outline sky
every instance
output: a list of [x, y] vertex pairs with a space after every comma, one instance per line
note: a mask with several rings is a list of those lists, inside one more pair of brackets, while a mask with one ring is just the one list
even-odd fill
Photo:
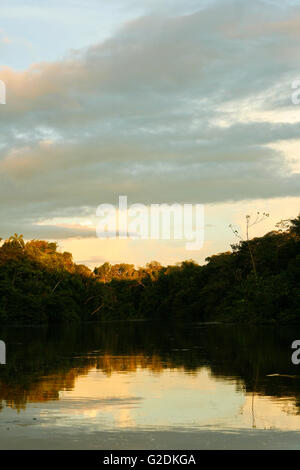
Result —
[[[25, 239], [36, 238], [57, 240], [61, 249], [73, 252], [75, 261], [93, 266], [106, 262], [127, 262], [142, 265], [154, 259], [166, 265], [192, 258], [202, 263], [207, 256], [230, 249], [230, 244], [237, 241], [228, 226], [233, 222], [243, 234], [245, 215], [266, 211], [271, 216], [252, 230], [252, 237], [273, 230], [277, 221], [298, 216], [300, 197], [300, 106], [292, 103], [292, 83], [300, 77], [300, 1], [242, 0], [163, 0], [72, 0], [61, 2], [54, 0], [2, 0], [0, 27], [0, 78], [6, 85], [6, 104], [0, 106], [0, 236], [4, 238], [15, 232], [24, 234]], [[118, 204], [119, 195], [127, 195], [129, 204], [180, 203], [204, 204], [205, 214], [205, 240], [203, 249], [192, 251], [185, 250], [185, 240], [99, 240], [96, 235], [96, 207], [103, 203]]]

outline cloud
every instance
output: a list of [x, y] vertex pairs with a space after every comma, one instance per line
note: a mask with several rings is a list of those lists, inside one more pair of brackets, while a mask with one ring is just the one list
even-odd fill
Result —
[[[7, 84], [7, 106], [1, 107], [0, 122], [2, 133], [0, 143], [0, 218], [6, 221], [7, 230], [15, 231], [16, 220], [20, 227], [17, 231], [32, 233], [32, 226], [42, 218], [60, 217], [91, 212], [102, 202], [116, 203], [119, 194], [127, 194], [132, 202], [152, 203], [159, 202], [192, 202], [205, 203], [291, 196], [298, 196], [300, 192], [300, 174], [296, 163], [291, 168], [284, 144], [297, 139], [299, 122], [290, 99], [291, 81], [298, 77], [300, 44], [296, 39], [300, 9], [288, 2], [283, 8], [278, 2], [256, 1], [252, 2], [218, 1], [203, 3], [200, 11], [192, 0], [184, 12], [179, 2], [169, 3], [170, 13], [147, 3], [141, 17], [130, 20], [108, 39], [84, 49], [70, 52], [64, 60], [32, 64], [25, 72], [2, 67], [0, 77]], [[285, 119], [291, 114], [294, 118], [279, 122], [274, 116], [284, 115]]]
[[[246, 237], [246, 213], [255, 219], [257, 211], [270, 213], [270, 216], [261, 223], [252, 227], [250, 233], [250, 237], [261, 236], [275, 229], [276, 223], [283, 219], [293, 218], [299, 211], [300, 197], [290, 197], [290, 198], [256, 199], [246, 201], [214, 203], [205, 205], [205, 218], [204, 245], [202, 249], [193, 251], [186, 250], [185, 240], [138, 240], [120, 239], [76, 238], [64, 238], [60, 243], [62, 249], [72, 252], [76, 262], [87, 264], [92, 268], [108, 261], [112, 263], [128, 262], [141, 266], [152, 260], [157, 260], [165, 265], [172, 264], [189, 259], [193, 259], [201, 264], [205, 262], [205, 258], [213, 254], [230, 250], [230, 245], [238, 242], [228, 225], [233, 224], [239, 231], [242, 236]], [[87, 223], [88, 216], [82, 217], [82, 222]]]
[[27, 239], [45, 239], [62, 240], [70, 238], [79, 239], [83, 239], [88, 238], [95, 235], [95, 230], [92, 230], [86, 227], [80, 227], [73, 225], [68, 226], [62, 225], [44, 225], [31, 223], [22, 221], [21, 226], [17, 219], [16, 221], [12, 221], [1, 223], [1, 238], [5, 239], [9, 237], [13, 233], [24, 233]]

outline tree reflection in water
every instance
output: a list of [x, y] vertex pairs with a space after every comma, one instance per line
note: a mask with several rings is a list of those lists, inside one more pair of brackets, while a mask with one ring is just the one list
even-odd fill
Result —
[[0, 397], [1, 407], [6, 406], [20, 410], [25, 408], [27, 402], [42, 402], [50, 400], [58, 400], [61, 391], [74, 389], [77, 377], [87, 374], [93, 367], [108, 375], [117, 372], [133, 372], [139, 369], [146, 369], [158, 375], [165, 369], [180, 369], [189, 374], [196, 374], [201, 368], [206, 367], [216, 379], [235, 382], [237, 389], [242, 389], [252, 396], [252, 426], [255, 427], [255, 396], [286, 397], [293, 398], [298, 410], [300, 406], [300, 377], [297, 367], [291, 363], [291, 344], [297, 332], [294, 327], [253, 326], [249, 327], [216, 324], [212, 325], [198, 324], [135, 322], [113, 322], [109, 323], [79, 324], [58, 327], [18, 328], [14, 327], [1, 329], [0, 336], [7, 344], [7, 364], [0, 367]]

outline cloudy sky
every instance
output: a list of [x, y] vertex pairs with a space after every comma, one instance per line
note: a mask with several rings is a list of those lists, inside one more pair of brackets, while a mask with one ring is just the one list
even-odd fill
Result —
[[[114, 262], [127, 261], [142, 265], [153, 258], [165, 264], [192, 258], [200, 262], [208, 255], [229, 249], [234, 239], [228, 225], [234, 223], [243, 227], [243, 218], [258, 211], [270, 212], [270, 219], [253, 230], [252, 236], [272, 229], [278, 220], [296, 216], [300, 206], [300, 107], [291, 102], [292, 83], [300, 77], [300, 0], [252, 0], [109, 0], [2, 0], [0, 31], [0, 79], [6, 83], [7, 105], [0, 105], [0, 236], [6, 237], [15, 232], [24, 234], [25, 238], [56, 239], [62, 248], [73, 252], [75, 260], [92, 266], [107, 260]], [[185, 251], [185, 241], [98, 240], [95, 233], [96, 207], [102, 203], [117, 204], [119, 195], [128, 195], [128, 203], [200, 203], [205, 205], [205, 245], [196, 252]]]

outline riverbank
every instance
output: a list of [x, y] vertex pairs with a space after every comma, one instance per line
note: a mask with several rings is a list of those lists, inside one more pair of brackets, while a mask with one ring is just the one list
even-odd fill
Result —
[[300, 294], [299, 287], [300, 265], [300, 216], [290, 222], [290, 228], [284, 231], [273, 231], [264, 236], [232, 245], [232, 251], [217, 254], [206, 259], [206, 264], [200, 265], [190, 259], [172, 266], [162, 266], [159, 262], [153, 261], [140, 268], [126, 263], [111, 265], [108, 261], [91, 271], [88, 267], [74, 263], [71, 253], [59, 252], [57, 244], [38, 240], [25, 242], [21, 236], [15, 236], [5, 241], [0, 248], [0, 324], [52, 324], [78, 321], [148, 319], [154, 320], [217, 321], [236, 323], [300, 323]]

